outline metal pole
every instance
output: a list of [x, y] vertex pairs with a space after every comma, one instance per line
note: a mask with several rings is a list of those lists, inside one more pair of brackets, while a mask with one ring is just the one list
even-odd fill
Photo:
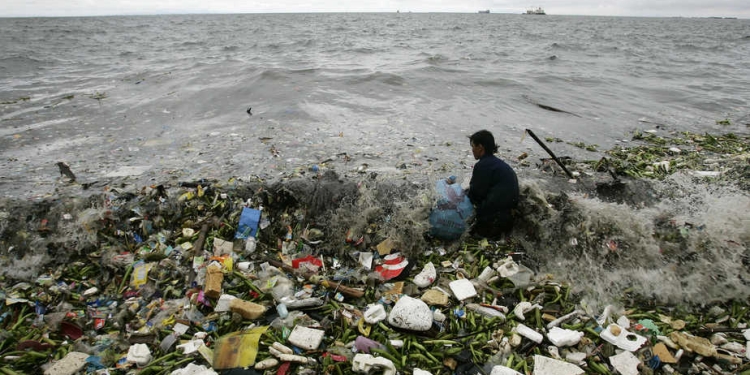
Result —
[[571, 179], [576, 179], [572, 174], [554, 154], [530, 129], [525, 129], [526, 132], [545, 150], [553, 159], [563, 170]]

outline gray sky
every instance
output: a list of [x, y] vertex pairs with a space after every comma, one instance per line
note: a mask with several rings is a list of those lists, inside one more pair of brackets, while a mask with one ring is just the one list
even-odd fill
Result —
[[0, 17], [49, 16], [78, 16], [192, 13], [253, 13], [286, 12], [304, 13], [311, 12], [394, 12], [398, 10], [405, 12], [475, 12], [488, 9], [494, 13], [521, 13], [528, 8], [542, 6], [548, 14], [573, 15], [596, 15], [666, 17], [676, 16], [687, 17], [727, 17], [750, 18], [750, 0], [372, 0], [366, 1], [356, 0], [64, 0], [1, 0]]

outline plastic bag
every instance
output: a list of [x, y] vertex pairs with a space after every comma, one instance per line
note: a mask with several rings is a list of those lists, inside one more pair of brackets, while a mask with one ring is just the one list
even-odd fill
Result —
[[457, 239], [464, 233], [467, 228], [467, 221], [473, 213], [473, 206], [460, 184], [455, 183], [451, 183], [446, 179], [440, 179], [436, 184], [437, 202], [430, 215], [429, 220], [431, 228], [430, 232], [433, 236], [444, 239]]

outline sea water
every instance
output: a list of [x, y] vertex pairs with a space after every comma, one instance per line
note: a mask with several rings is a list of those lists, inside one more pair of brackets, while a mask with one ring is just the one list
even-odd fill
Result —
[[[628, 145], [634, 131], [747, 133], [750, 78], [750, 20], [560, 16], [532, 17], [507, 14], [254, 14], [0, 19], [0, 197], [36, 201], [70, 188], [59, 175], [55, 162], [66, 161], [81, 183], [98, 188], [121, 181], [143, 185], [207, 179], [281, 180], [296, 177], [313, 166], [338, 172], [344, 179], [406, 180], [429, 189], [438, 177], [469, 177], [473, 163], [466, 136], [482, 128], [495, 133], [500, 153], [517, 171], [527, 194], [543, 196], [566, 179], [549, 179], [532, 163], [521, 164], [516, 158], [525, 152], [531, 161], [549, 156], [523, 132], [529, 128], [541, 137], [564, 140], [553, 145], [555, 153], [579, 160], [599, 160], [603, 150]], [[743, 278], [750, 204], [746, 193], [729, 187], [707, 187], [679, 174], [655, 186], [669, 197], [647, 207], [609, 203], [584, 194], [569, 196], [572, 209], [549, 204], [549, 211], [535, 219], [544, 232], [531, 249], [543, 272], [554, 273], [593, 295], [615, 295], [628, 287], [670, 302], [741, 298], [749, 294]], [[661, 248], [654, 236], [663, 220], [693, 227], [679, 251]], [[403, 204], [405, 213], [391, 219], [404, 225], [424, 224], [412, 204]], [[598, 147], [592, 152], [572, 145], [580, 142]], [[607, 243], [621, 243], [615, 252]]]

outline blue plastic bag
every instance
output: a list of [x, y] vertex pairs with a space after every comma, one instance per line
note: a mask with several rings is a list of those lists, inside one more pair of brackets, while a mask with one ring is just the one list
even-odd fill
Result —
[[457, 239], [467, 230], [467, 221], [473, 213], [473, 206], [468, 197], [463, 190], [460, 184], [456, 183], [449, 184], [446, 179], [442, 179], [436, 182], [436, 191], [438, 198], [436, 204], [431, 213], [429, 218], [430, 226], [430, 232], [433, 236], [444, 239]]
[[242, 211], [240, 216], [238, 228], [235, 235], [235, 239], [246, 239], [250, 237], [255, 237], [257, 233], [258, 227], [260, 221], [261, 211], [247, 207], [244, 207]]

